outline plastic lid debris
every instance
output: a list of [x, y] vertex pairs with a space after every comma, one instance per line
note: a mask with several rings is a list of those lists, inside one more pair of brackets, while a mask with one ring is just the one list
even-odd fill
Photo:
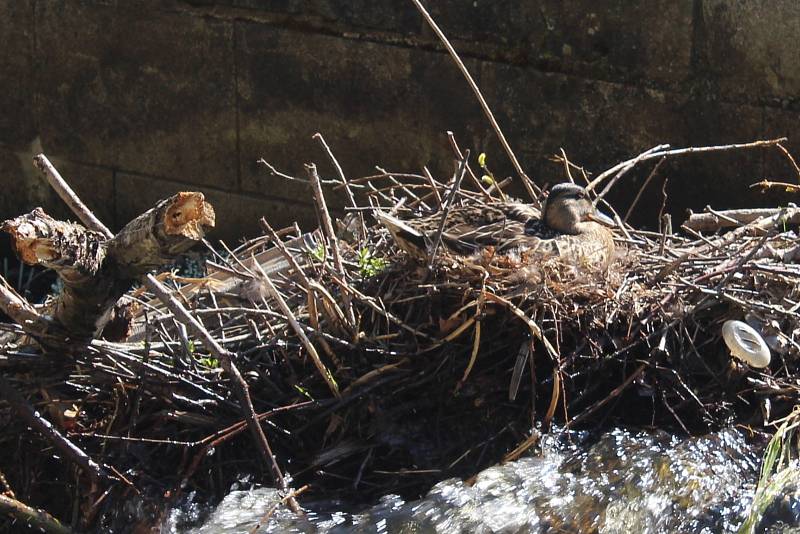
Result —
[[750, 326], [742, 321], [728, 320], [722, 325], [722, 336], [732, 355], [733, 356], [756, 368], [763, 368], [769, 365], [771, 358], [770, 349], [760, 334]]

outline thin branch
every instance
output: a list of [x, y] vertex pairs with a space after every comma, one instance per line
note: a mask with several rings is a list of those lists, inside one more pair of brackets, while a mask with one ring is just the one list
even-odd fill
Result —
[[[605, 171], [592, 180], [585, 188], [589, 191], [595, 189], [598, 185], [611, 176], [621, 172], [620, 176], [637, 164], [646, 161], [663, 157], [679, 156], [712, 152], [718, 152], [745, 149], [762, 148], [777, 145], [788, 140], [785, 138], [780, 138], [769, 140], [763, 140], [747, 143], [698, 147], [691, 147], [679, 149], [668, 150], [663, 148], [670, 145], [660, 145], [642, 153], [634, 158], [622, 162]], [[615, 182], [618, 178], [615, 175]]]
[[0, 376], [0, 393], [9, 403], [20, 417], [26, 421], [30, 427], [38, 431], [90, 476], [93, 481], [111, 481], [114, 479], [107, 470], [98, 464], [82, 450], [64, 436], [48, 421], [41, 416], [26, 399], [9, 384], [6, 379]]
[[[313, 163], [304, 165], [310, 178], [316, 206], [320, 219], [323, 232], [326, 237], [331, 249], [333, 258], [334, 266], [338, 274], [344, 278], [345, 272], [338, 241], [335, 233], [330, 215], [321, 186], [321, 182], [315, 165]], [[350, 328], [354, 330], [356, 326], [354, 313], [351, 300], [348, 295], [345, 295], [345, 306]]]
[[0, 510], [14, 516], [20, 523], [28, 523], [32, 526], [34, 526], [49, 534], [72, 534], [73, 530], [64, 525], [51, 515], [44, 511], [33, 508], [15, 499], [0, 493]]
[[411, 0], [441, 41], [464, 76], [479, 102], [485, 114], [512, 163], [532, 201], [537, 208], [540, 204], [541, 190], [523, 170], [479, 88], [463, 62], [446, 36], [419, 0]]
[[468, 156], [469, 158], [469, 150], [466, 150], [460, 164], [455, 176], [454, 182], [448, 195], [435, 236], [428, 262], [429, 270], [433, 265], [442, 236], [447, 217], [454, 204], [455, 198], [466, 171]]
[[282, 312], [285, 316], [289, 324], [301, 341], [318, 370], [321, 376], [328, 386], [332, 393], [337, 399], [341, 398], [338, 386], [330, 372], [321, 360], [313, 344], [306, 335], [302, 327], [293, 312], [268, 275], [257, 265], [260, 271], [263, 280], [267, 286], [270, 294], [275, 300]]
[[[467, 162], [466, 170], [468, 174], [473, 182], [482, 194], [485, 199], [491, 201], [492, 197], [483, 186], [479, 178], [475, 174]], [[456, 157], [459, 162], [466, 160], [458, 145], [453, 132], [451, 131], [447, 131], [447, 137]]]
[[[598, 200], [603, 198], [611, 189], [615, 183], [631, 170], [639, 163], [646, 160], [649, 155], [669, 148], [669, 145], [664, 144], [652, 148], [642, 153], [635, 158], [631, 160], [619, 170], [616, 173], [601, 192], [597, 196]], [[600, 182], [601, 174], [586, 187], [587, 191], [593, 191], [593, 187]]]
[[779, 182], [771, 181], [764, 179], [764, 180], [751, 184], [749, 188], [761, 188], [763, 193], [767, 189], [783, 189], [787, 192], [794, 193], [800, 192], [800, 185], [784, 182]]
[[[259, 158], [258, 162], [264, 165], [268, 170], [270, 174], [288, 181], [297, 182], [304, 184], [310, 184], [310, 180], [295, 177], [284, 173], [279, 170], [263, 158]], [[344, 185], [335, 180], [322, 180], [323, 185], [340, 186]]]
[[623, 218], [623, 222], [627, 223], [628, 220], [647, 186], [653, 178], [654, 178], [663, 162], [666, 160], [666, 157], [662, 157], [655, 165], [647, 177], [644, 181], [637, 194], [626, 212], [625, 216]]
[[[352, 190], [340, 164], [327, 143], [321, 133], [316, 133], [311, 137], [317, 140], [325, 151], [334, 167], [345, 190], [350, 206], [354, 208], [358, 207]], [[357, 213], [360, 221], [360, 235], [362, 243], [366, 238], [366, 227], [363, 215], [363, 213]]]
[[33, 158], [34, 164], [44, 175], [50, 185], [59, 196], [79, 218], [87, 228], [103, 233], [106, 237], [111, 238], [113, 234], [93, 213], [81, 200], [56, 169], [44, 154], [39, 154]]
[[792, 154], [780, 143], [776, 145], [779, 149], [786, 157], [789, 161], [799, 179], [800, 179], [800, 167], [795, 159]]
[[[233, 361], [233, 354], [225, 349], [212, 337], [201, 323], [187, 311], [168, 289], [164, 286], [152, 275], [148, 274], [145, 280], [147, 286], [179, 320], [192, 330], [194, 334], [202, 340], [208, 350], [219, 360], [227, 374], [231, 377], [233, 388], [239, 399], [246, 420], [251, 431], [260, 447], [266, 463], [270, 466], [274, 482], [284, 491], [287, 487], [287, 483], [279, 467], [263, 429], [257, 419], [247, 385]], [[299, 510], [299, 506], [295, 501], [290, 501], [291, 508]]]
[[648, 364], [642, 364], [619, 385], [615, 388], [603, 399], [595, 404], [567, 423], [565, 427], [573, 427], [585, 419], [590, 415], [609, 402], [620, 395], [637, 377], [641, 375], [648, 366]]

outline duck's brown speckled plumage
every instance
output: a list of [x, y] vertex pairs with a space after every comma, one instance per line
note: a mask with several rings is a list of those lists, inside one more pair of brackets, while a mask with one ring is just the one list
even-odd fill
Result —
[[[559, 184], [551, 190], [543, 208], [544, 216], [532, 206], [518, 203], [496, 203], [480, 206], [454, 207], [448, 215], [442, 236], [442, 245], [451, 252], [462, 255], [468, 255], [493, 246], [496, 253], [505, 254], [515, 251], [524, 252], [526, 257], [544, 258], [557, 257], [570, 264], [604, 267], [608, 265], [614, 250], [612, 235], [608, 229], [593, 220], [597, 215], [583, 188], [572, 184]], [[398, 245], [419, 261], [427, 261], [430, 248], [441, 220], [441, 213], [404, 221], [379, 213], [378, 217], [390, 231]]]

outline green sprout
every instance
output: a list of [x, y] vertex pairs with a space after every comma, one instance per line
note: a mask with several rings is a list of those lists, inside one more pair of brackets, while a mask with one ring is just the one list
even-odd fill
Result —
[[360, 249], [358, 252], [358, 261], [359, 271], [362, 277], [371, 277], [376, 275], [384, 270], [388, 264], [386, 260], [382, 258], [378, 258], [374, 257], [369, 249], [365, 247]]
[[309, 251], [312, 257], [316, 258], [320, 262], [324, 262], [326, 255], [326, 251], [324, 243], [320, 242], [314, 249]]
[[208, 368], [215, 369], [220, 367], [219, 360], [215, 358], [211, 357], [204, 357], [199, 359], [199, 363], [203, 365]]
[[314, 400], [309, 391], [301, 386], [295, 384], [294, 387], [300, 394], [304, 396], [313, 401]]
[[483, 169], [484, 173], [481, 177], [481, 182], [488, 186], [495, 185], [495, 179], [493, 173], [487, 168], [486, 163], [487, 157], [485, 153], [480, 153], [477, 160], [480, 167]]

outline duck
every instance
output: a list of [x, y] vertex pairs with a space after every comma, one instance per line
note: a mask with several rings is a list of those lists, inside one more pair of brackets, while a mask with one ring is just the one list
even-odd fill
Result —
[[[440, 246], [450, 253], [462, 256], [469, 256], [491, 248], [493, 254], [507, 255], [514, 254], [532, 261], [557, 258], [562, 262], [578, 266], [608, 267], [614, 253], [613, 235], [610, 229], [614, 224], [613, 220], [596, 210], [585, 188], [572, 183], [559, 183], [551, 188], [540, 211], [531, 205], [512, 202], [495, 202], [483, 205], [454, 206], [449, 212], [442, 233]], [[442, 217], [441, 212], [411, 220], [402, 220], [381, 211], [376, 211], [376, 218], [389, 231], [397, 245], [413, 259], [421, 263], [429, 263]]]

